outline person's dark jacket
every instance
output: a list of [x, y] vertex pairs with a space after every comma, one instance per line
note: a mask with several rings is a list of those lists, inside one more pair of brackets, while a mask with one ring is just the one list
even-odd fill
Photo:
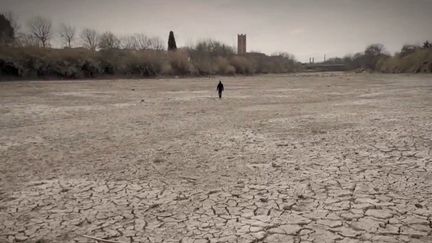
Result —
[[217, 86], [217, 91], [220, 92], [224, 91], [224, 87], [222, 83], [223, 82], [219, 82], [219, 84]]

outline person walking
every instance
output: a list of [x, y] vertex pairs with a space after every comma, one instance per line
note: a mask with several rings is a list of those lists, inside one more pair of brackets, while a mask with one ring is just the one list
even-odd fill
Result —
[[222, 97], [222, 93], [224, 90], [224, 86], [220, 80], [218, 86], [217, 84], [217, 89], [219, 97], [220, 100]]

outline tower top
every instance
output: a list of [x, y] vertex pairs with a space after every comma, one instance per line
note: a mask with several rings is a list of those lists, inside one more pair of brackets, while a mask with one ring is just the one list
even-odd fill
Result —
[[238, 34], [238, 43], [237, 47], [238, 49], [237, 53], [240, 55], [246, 54], [246, 34]]

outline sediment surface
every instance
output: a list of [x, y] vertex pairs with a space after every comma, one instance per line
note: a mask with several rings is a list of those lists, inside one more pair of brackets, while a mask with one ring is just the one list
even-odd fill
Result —
[[0, 84], [0, 242], [96, 242], [87, 236], [122, 242], [424, 242], [432, 242], [432, 75], [402, 75], [318, 73], [222, 78], [226, 91], [222, 100], [217, 99], [216, 86], [219, 78], [74, 81], [9, 82]]

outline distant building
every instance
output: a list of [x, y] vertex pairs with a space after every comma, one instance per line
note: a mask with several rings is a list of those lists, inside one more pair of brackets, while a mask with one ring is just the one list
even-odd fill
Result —
[[237, 48], [238, 46], [238, 52], [236, 52], [240, 55], [246, 54], [246, 34], [239, 34], [238, 37], [238, 43]]

